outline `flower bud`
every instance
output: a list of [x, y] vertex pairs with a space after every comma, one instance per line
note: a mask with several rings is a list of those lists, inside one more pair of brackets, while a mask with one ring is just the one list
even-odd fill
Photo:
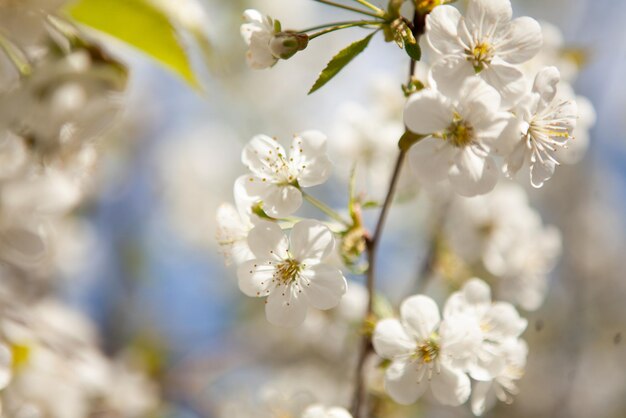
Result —
[[270, 51], [274, 57], [282, 59], [287, 59], [291, 57], [296, 53], [306, 48], [308, 44], [308, 37], [306, 34], [302, 34], [289, 32], [281, 32], [274, 35], [270, 41]]

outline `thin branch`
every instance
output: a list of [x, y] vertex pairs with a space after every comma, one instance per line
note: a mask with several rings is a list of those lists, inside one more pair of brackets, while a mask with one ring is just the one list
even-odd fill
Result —
[[350, 226], [352, 224], [345, 219], [338, 213], [323, 202], [314, 197], [306, 192], [302, 191], [302, 194], [305, 199], [306, 200], [321, 211], [331, 218], [341, 223], [346, 226]]
[[382, 16], [380, 14], [374, 13], [364, 10], [345, 5], [328, 0], [312, 0], [314, 1], [325, 4], [335, 7], [354, 12], [373, 17], [377, 18], [381, 18]]
[[381, 15], [384, 15], [385, 11], [371, 3], [366, 0], [353, 0], [360, 4], [368, 8]]
[[320, 31], [310, 35], [308, 39], [311, 40], [328, 33], [343, 29], [355, 27], [374, 26], [380, 26], [385, 22], [381, 21], [361, 21], [359, 22], [355, 22], [348, 24], [331, 27]]

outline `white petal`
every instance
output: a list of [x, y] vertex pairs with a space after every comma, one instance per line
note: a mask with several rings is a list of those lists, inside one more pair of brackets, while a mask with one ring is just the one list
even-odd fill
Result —
[[431, 137], [426, 137], [411, 147], [409, 154], [409, 161], [414, 172], [422, 183], [429, 184], [438, 182], [447, 178], [449, 169], [454, 162], [455, 156], [457, 149], [443, 140]]
[[333, 408], [328, 409], [326, 418], [352, 418], [352, 416], [346, 409], [337, 407], [333, 407]]
[[274, 259], [279, 260], [286, 259], [288, 255], [287, 251], [289, 247], [289, 243], [287, 238], [278, 224], [266, 221], [259, 221], [255, 227], [248, 233], [248, 244], [250, 249], [257, 258], [261, 260]]
[[478, 77], [473, 77], [465, 79], [459, 91], [459, 110], [462, 116], [467, 120], [471, 122], [475, 120], [481, 120], [485, 118], [493, 119], [494, 114], [497, 112], [500, 106], [501, 99], [499, 94], [494, 88]]
[[434, 397], [441, 403], [445, 405], [456, 406], [463, 404], [469, 397], [471, 390], [471, 386], [470, 381], [467, 375], [459, 370], [452, 368], [445, 364], [441, 364], [439, 373], [434, 374], [431, 380], [431, 389]]
[[487, 398], [490, 394], [493, 398], [493, 392], [492, 390], [493, 382], [489, 381], [483, 382], [480, 381], [475, 384], [472, 392], [471, 403], [471, 409], [473, 414], [477, 416], [481, 416], [486, 410]]
[[434, 8], [432, 12], [426, 16], [426, 37], [429, 45], [434, 51], [442, 55], [454, 54], [462, 49], [457, 40], [457, 27], [461, 16], [458, 10], [454, 7], [447, 5], [443, 5]]
[[300, 281], [302, 290], [309, 304], [318, 309], [324, 310], [333, 308], [338, 305], [346, 291], [346, 280], [341, 272], [338, 268], [325, 264], [317, 264], [303, 270], [301, 273], [303, 279]]
[[409, 362], [395, 361], [391, 365], [386, 371], [385, 376], [385, 388], [390, 397], [399, 404], [408, 405], [415, 403], [428, 387], [428, 379], [420, 375], [417, 370], [417, 366]]
[[501, 341], [510, 338], [518, 338], [527, 326], [527, 319], [521, 318], [514, 306], [506, 302], [497, 302], [492, 307], [484, 318], [488, 325], [488, 330], [487, 332], [491, 339]]
[[555, 171], [556, 166], [554, 162], [550, 160], [544, 160], [544, 162], [537, 161], [531, 164], [530, 173], [531, 185], [536, 188], [541, 188], [546, 181], [550, 179], [553, 175]]
[[440, 316], [437, 304], [429, 297], [422, 295], [417, 295], [407, 298], [401, 305], [400, 310], [402, 322], [406, 328], [412, 335], [418, 339], [428, 339], [436, 329], [440, 322]]
[[404, 114], [404, 121], [406, 126], [413, 132], [424, 135], [440, 132], [449, 126], [453, 119], [453, 108], [447, 101], [445, 97], [435, 90], [425, 89], [411, 96], [405, 107]]
[[526, 82], [520, 69], [496, 57], [487, 68], [480, 72], [480, 76], [498, 91], [502, 98], [502, 106], [507, 108], [511, 106], [522, 97], [522, 95], [526, 88]]
[[333, 250], [335, 244], [335, 240], [333, 235], [329, 228], [320, 222], [313, 220], [304, 220], [295, 224], [290, 235], [290, 250], [294, 258], [302, 263], [308, 260], [315, 262], [325, 259]]
[[279, 155], [286, 157], [285, 151], [281, 145], [274, 139], [266, 135], [255, 135], [243, 149], [241, 159], [243, 164], [251, 170], [254, 174], [260, 178], [274, 178], [274, 169], [279, 163]]
[[378, 355], [387, 359], [393, 359], [398, 356], [406, 355], [412, 352], [415, 348], [416, 344], [415, 340], [406, 333], [401, 323], [396, 319], [383, 319], [377, 323], [375, 328], [372, 342], [375, 350]]
[[274, 325], [286, 327], [293, 327], [301, 324], [305, 320], [307, 309], [307, 303], [305, 298], [292, 286], [281, 286], [274, 289], [270, 294], [266, 301], [265, 310], [267, 320]]
[[482, 280], [475, 278], [465, 283], [462, 289], [463, 295], [467, 302], [473, 305], [487, 305], [491, 303], [491, 290], [488, 284]]
[[277, 218], [283, 218], [289, 216], [299, 209], [302, 204], [302, 192], [297, 188], [290, 185], [268, 185], [266, 194], [262, 196], [264, 210], [270, 217]]
[[460, 89], [464, 81], [468, 78], [475, 77], [475, 71], [471, 63], [461, 56], [457, 55], [450, 55], [436, 61], [431, 68], [430, 74], [431, 82], [435, 84], [437, 89], [447, 97], [458, 98]]
[[272, 38], [272, 34], [262, 31], [257, 31], [251, 33], [249, 49], [246, 54], [248, 65], [253, 69], [264, 69], [272, 66], [279, 60], [272, 54], [269, 43]]
[[9, 383], [12, 377], [12, 354], [10, 349], [5, 345], [0, 343], [0, 390], [4, 389]]
[[300, 186], [305, 187], [312, 187], [326, 182], [332, 173], [332, 164], [329, 158], [323, 155], [309, 160], [303, 161], [301, 166], [298, 167], [300, 173], [297, 178]]
[[472, 146], [468, 146], [456, 155], [455, 165], [451, 167], [449, 174], [450, 181], [453, 188], [458, 194], [469, 197], [482, 194], [486, 194], [494, 188], [498, 180], [498, 170], [492, 158], [479, 155], [474, 151]]
[[542, 47], [543, 39], [540, 25], [536, 20], [529, 17], [521, 17], [513, 20], [507, 28], [506, 33], [498, 46], [498, 54], [504, 61], [515, 64], [526, 62], [535, 56]]
[[238, 284], [241, 291], [248, 296], [253, 297], [260, 297], [267, 296], [270, 292], [273, 285], [272, 280], [274, 279], [275, 269], [275, 263], [270, 261], [250, 260], [240, 265], [237, 270], [238, 280]]
[[472, 0], [468, 6], [466, 14], [466, 19], [469, 24], [476, 28], [486, 29], [497, 24], [503, 24], [509, 22], [512, 16], [512, 9], [510, 0]]
[[526, 160], [527, 152], [526, 144], [523, 140], [519, 140], [516, 146], [506, 159], [504, 164], [503, 170], [507, 177], [512, 178], [517, 174]]
[[554, 99], [557, 93], [557, 89], [560, 79], [560, 71], [555, 67], [545, 67], [536, 75], [533, 87], [533, 92], [539, 94], [540, 99], [540, 103], [536, 111], [540, 111], [546, 108]]
[[303, 154], [310, 158], [326, 155], [326, 149], [327, 139], [326, 135], [319, 131], [315, 130], [307, 130], [295, 136], [292, 142], [292, 149], [302, 149]]

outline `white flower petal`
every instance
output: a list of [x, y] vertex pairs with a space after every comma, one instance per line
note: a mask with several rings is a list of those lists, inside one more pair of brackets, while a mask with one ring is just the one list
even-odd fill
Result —
[[415, 349], [416, 341], [406, 333], [400, 321], [391, 318], [379, 321], [376, 325], [372, 340], [375, 351], [380, 356], [387, 359], [393, 359], [398, 356], [403, 356], [409, 354]]
[[533, 86], [533, 92], [539, 94], [540, 100], [537, 110], [539, 112], [546, 108], [554, 99], [557, 93], [557, 89], [560, 79], [560, 71], [555, 67], [545, 67], [536, 75]]
[[289, 247], [289, 243], [287, 238], [278, 224], [266, 221], [259, 221], [255, 227], [248, 233], [248, 244], [250, 249], [257, 258], [262, 260], [271, 259], [279, 260], [286, 259], [288, 255], [287, 251]]
[[0, 390], [4, 389], [8, 385], [11, 380], [12, 376], [12, 353], [10, 349], [4, 344], [0, 343]]
[[327, 156], [323, 155], [312, 159], [304, 161], [299, 168], [300, 172], [298, 176], [298, 182], [301, 187], [312, 187], [326, 182], [332, 173], [332, 164], [330, 160]]
[[307, 130], [295, 136], [292, 142], [292, 150], [297, 148], [302, 149], [302, 153], [309, 158], [326, 155], [327, 136], [321, 132], [316, 130]]
[[544, 162], [537, 161], [531, 164], [530, 169], [530, 175], [531, 185], [536, 188], [541, 188], [546, 181], [550, 179], [553, 175], [555, 171], [556, 165], [553, 161], [549, 160], [544, 160]]
[[309, 304], [318, 309], [324, 310], [336, 307], [345, 293], [347, 284], [346, 280], [341, 272], [338, 268], [324, 264], [316, 264], [302, 271], [301, 275], [304, 280], [300, 281], [302, 290]]
[[275, 167], [280, 155], [286, 157], [284, 148], [274, 139], [266, 135], [255, 135], [243, 149], [241, 159], [243, 164], [247, 167], [259, 178], [273, 178]]
[[335, 241], [333, 234], [327, 226], [315, 220], [304, 220], [295, 224], [290, 235], [290, 250], [294, 258], [302, 263], [308, 260], [315, 262], [319, 262], [329, 256], [334, 249]]
[[515, 64], [526, 62], [535, 56], [540, 50], [542, 46], [543, 40], [541, 28], [539, 24], [536, 20], [529, 17], [520, 17], [511, 21], [501, 42], [498, 46], [498, 54], [504, 61]]
[[266, 194], [262, 196], [264, 210], [270, 217], [277, 218], [283, 218], [289, 216], [299, 209], [302, 204], [302, 192], [297, 188], [290, 185], [268, 185], [267, 192]]
[[278, 58], [274, 57], [270, 48], [269, 44], [272, 38], [272, 34], [261, 31], [257, 31], [251, 33], [249, 49], [246, 54], [248, 65], [253, 69], [263, 69], [271, 67], [278, 61]]
[[454, 162], [455, 156], [457, 149], [443, 140], [431, 137], [426, 137], [412, 146], [409, 152], [409, 161], [413, 170], [421, 182], [426, 184], [433, 183], [446, 179], [448, 175], [449, 168]]
[[[481, 416], [485, 412], [488, 398], [495, 398], [492, 388], [494, 382], [488, 381], [480, 381], [475, 384], [472, 392], [471, 401], [471, 409], [473, 414], [477, 416]], [[493, 403], [494, 399], [491, 399], [491, 403]]]
[[462, 289], [463, 296], [468, 303], [473, 305], [480, 306], [487, 305], [491, 304], [491, 290], [488, 284], [482, 280], [474, 278], [465, 283]]
[[426, 16], [426, 34], [427, 42], [434, 51], [442, 55], [446, 55], [460, 52], [461, 47], [457, 39], [457, 27], [461, 16], [458, 10], [454, 7], [447, 5], [443, 5], [434, 8], [432, 12]]
[[292, 286], [281, 286], [274, 289], [270, 294], [266, 301], [265, 310], [267, 320], [274, 325], [286, 327], [294, 327], [301, 324], [305, 320], [307, 309], [307, 303], [305, 298]]
[[413, 132], [424, 135], [435, 133], [442, 131], [450, 125], [453, 119], [453, 108], [447, 101], [445, 97], [435, 90], [425, 89], [411, 96], [405, 107], [404, 114], [404, 121], [406, 126]]
[[463, 404], [469, 397], [471, 390], [470, 380], [467, 375], [459, 370], [452, 368], [444, 363], [440, 365], [440, 372], [433, 375], [431, 382], [431, 389], [434, 397], [441, 403], [445, 405], [456, 406]]
[[488, 325], [488, 329], [487, 333], [490, 339], [497, 340], [504, 340], [510, 338], [518, 338], [527, 326], [527, 320], [521, 317], [513, 305], [506, 302], [496, 302], [487, 313], [484, 319]]
[[248, 296], [253, 297], [263, 297], [269, 294], [273, 285], [273, 281], [275, 272], [275, 263], [270, 261], [250, 260], [240, 265], [237, 270], [238, 280], [238, 284], [241, 291]]
[[494, 161], [491, 157], [485, 157], [477, 154], [471, 146], [467, 146], [461, 152], [457, 153], [456, 158], [455, 165], [450, 168], [449, 175], [450, 183], [455, 191], [459, 194], [469, 197], [482, 194], [486, 194], [494, 188], [498, 180], [498, 171]]
[[500, 93], [502, 100], [502, 106], [507, 108], [515, 104], [521, 97], [526, 88], [526, 82], [520, 69], [515, 66], [511, 65], [496, 57], [487, 68], [480, 72], [480, 76], [492, 86]]
[[422, 295], [417, 295], [405, 299], [401, 305], [400, 311], [402, 322], [408, 331], [415, 337], [421, 340], [429, 338], [436, 329], [440, 322], [440, 316], [437, 304], [429, 297]]
[[501, 99], [499, 94], [494, 88], [478, 77], [472, 77], [466, 79], [461, 86], [459, 93], [459, 111], [464, 118], [470, 122], [477, 121], [481, 121], [488, 118], [492, 119], [495, 113], [497, 113], [500, 106]]
[[385, 375], [385, 389], [392, 399], [399, 404], [408, 405], [415, 403], [422, 395], [428, 387], [428, 379], [420, 375], [417, 369], [417, 365], [409, 362], [399, 361], [394, 361], [387, 369]]
[[475, 77], [475, 71], [471, 63], [462, 56], [458, 55], [450, 55], [438, 60], [432, 65], [430, 73], [431, 83], [435, 84], [437, 89], [446, 96], [451, 97], [455, 99], [459, 97], [459, 92], [464, 81], [468, 78]]
[[485, 29], [495, 25], [508, 23], [511, 19], [512, 15], [512, 9], [510, 0], [472, 0], [468, 6], [466, 14], [466, 20], [468, 24], [475, 28], [483, 29], [482, 33], [486, 33]]
[[518, 140], [517, 144], [513, 150], [506, 159], [503, 168], [504, 173], [510, 178], [514, 178], [514, 177], [519, 171], [524, 163], [527, 155], [526, 150], [527, 152], [525, 141], [521, 140]]

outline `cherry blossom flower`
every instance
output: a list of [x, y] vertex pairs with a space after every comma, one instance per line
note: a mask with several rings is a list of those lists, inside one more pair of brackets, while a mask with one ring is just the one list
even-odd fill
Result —
[[576, 125], [577, 111], [576, 103], [571, 100], [560, 100], [556, 98], [558, 85], [560, 77], [559, 72], [555, 67], [547, 67], [538, 73], [531, 92], [523, 97], [514, 111], [516, 117], [505, 131], [501, 141], [502, 148], [501, 152], [506, 155], [505, 172], [509, 177], [513, 177], [523, 165], [528, 165], [530, 169], [530, 180], [533, 187], [539, 188], [553, 176], [556, 166], [560, 164], [556, 159], [555, 153], [558, 148], [565, 147], [572, 138], [572, 133]]
[[267, 297], [265, 308], [266, 316], [269, 322], [276, 325], [293, 327], [302, 323], [305, 318], [308, 306], [324, 310], [337, 306], [346, 290], [346, 280], [340, 270], [324, 262], [334, 249], [334, 238], [332, 232], [324, 225], [314, 220], [305, 220], [295, 224], [288, 239], [277, 224], [261, 220], [248, 234], [248, 244], [255, 258], [244, 263], [238, 268], [239, 286], [243, 293], [252, 297]]
[[248, 233], [253, 226], [249, 218], [237, 210], [232, 204], [225, 203], [219, 206], [216, 217], [217, 225], [217, 230], [216, 237], [227, 265], [233, 260], [237, 265], [254, 257], [248, 246], [247, 241]]
[[528, 347], [525, 341], [520, 339], [512, 339], [505, 342], [502, 348], [501, 357], [504, 364], [499, 374], [491, 380], [483, 381], [478, 381], [474, 386], [471, 397], [471, 408], [474, 415], [480, 416], [487, 410], [492, 408], [495, 404], [497, 400], [510, 404], [513, 400], [513, 396], [518, 394], [518, 390], [516, 381], [523, 377], [528, 351]]
[[280, 218], [290, 215], [301, 206], [302, 198], [301, 187], [310, 187], [324, 183], [329, 178], [331, 171], [331, 163], [326, 154], [326, 136], [318, 131], [307, 131], [293, 137], [288, 155], [285, 150], [276, 140], [265, 135], [258, 135], [253, 138], [244, 149], [242, 153], [242, 161], [251, 171], [250, 175], [242, 176], [238, 180], [242, 187], [235, 187], [235, 198], [249, 201], [262, 202], [263, 210], [271, 217]]
[[478, 78], [466, 78], [459, 90], [448, 97], [437, 90], [426, 89], [413, 94], [405, 107], [404, 116], [405, 124], [412, 132], [426, 136], [411, 148], [409, 157], [416, 174], [423, 183], [434, 183], [448, 179], [454, 191], [462, 195], [469, 196], [487, 193], [495, 187], [499, 175], [497, 167], [490, 154], [492, 145], [502, 131], [506, 123], [506, 115], [499, 112], [500, 98], [496, 90]]
[[500, 374], [506, 365], [502, 353], [504, 344], [510, 340], [516, 340], [526, 328], [528, 322], [519, 316], [518, 312], [509, 302], [491, 302], [491, 290], [485, 282], [479, 279], [472, 279], [465, 283], [461, 290], [450, 295], [444, 309], [444, 318], [449, 319], [459, 315], [472, 318], [480, 331], [477, 343], [475, 347], [462, 353], [462, 357], [457, 357], [456, 362], [460, 360], [465, 362], [464, 368], [474, 380], [489, 381]]
[[427, 296], [417, 295], [404, 300], [400, 308], [401, 319], [385, 319], [377, 323], [373, 337], [373, 343], [376, 353], [380, 356], [391, 361], [391, 365], [387, 368], [385, 375], [385, 389], [392, 399], [401, 404], [413, 404], [429, 387], [436, 400], [443, 404], [455, 406], [463, 403], [468, 399], [471, 390], [468, 376], [459, 368], [452, 364], [453, 359], [449, 349], [453, 344], [455, 350], [462, 350], [465, 337], [463, 327], [441, 321], [439, 311], [435, 302]]
[[270, 47], [270, 43], [276, 31], [273, 19], [253, 9], [249, 9], [245, 11], [243, 16], [246, 23], [241, 25], [241, 34], [244, 40], [249, 47], [246, 56], [248, 64], [252, 69], [262, 69], [272, 67], [279, 59], [273, 55]]
[[322, 405], [316, 404], [307, 408], [303, 413], [302, 418], [352, 418], [352, 416], [346, 409], [339, 407], [332, 407], [328, 408]]
[[509, 0], [474, 0], [469, 3], [466, 16], [462, 17], [456, 8], [446, 5], [436, 7], [426, 18], [426, 40], [439, 58], [433, 65], [431, 74], [439, 89], [446, 92], [457, 91], [463, 78], [476, 74], [497, 89], [501, 95], [505, 104], [512, 104], [523, 91], [524, 85], [523, 73], [516, 65], [529, 60], [537, 54], [542, 44], [541, 28], [537, 21], [529, 17], [522, 17], [512, 20], [512, 8]]

